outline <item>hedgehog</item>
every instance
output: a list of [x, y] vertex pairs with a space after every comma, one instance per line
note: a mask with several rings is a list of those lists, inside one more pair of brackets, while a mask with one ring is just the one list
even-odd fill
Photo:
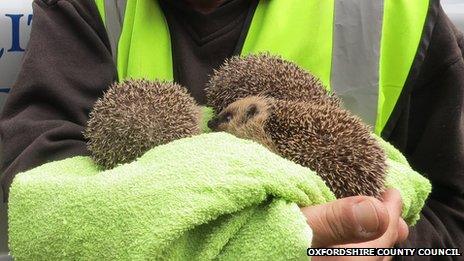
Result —
[[145, 80], [127, 80], [112, 85], [103, 96], [95, 104], [83, 135], [88, 140], [87, 147], [94, 161], [105, 169], [110, 169], [120, 164], [129, 163], [141, 156], [150, 149], [156, 146], [164, 144], [174, 140], [195, 135], [200, 133], [200, 108], [184, 87], [171, 82], [153, 82]]
[[207, 102], [217, 114], [230, 104], [236, 100], [250, 96], [258, 95], [267, 96], [283, 100], [288, 100], [309, 102], [316, 103], [327, 103], [335, 105], [340, 105], [340, 99], [328, 92], [321, 81], [316, 77], [296, 64], [285, 60], [278, 56], [264, 53], [253, 55], [249, 55], [245, 57], [236, 56], [229, 59], [218, 69], [214, 71], [209, 81], [206, 86], [206, 92]]
[[384, 190], [384, 184], [386, 169], [386, 155], [375, 139], [370, 133], [370, 128], [363, 123], [360, 119], [342, 108], [329, 104], [315, 104], [281, 100], [260, 96], [250, 96], [232, 103], [207, 123], [213, 131], [225, 131], [240, 138], [249, 139], [259, 143], [281, 156], [313, 170], [325, 181], [332, 190], [337, 198], [360, 195], [380, 197]]

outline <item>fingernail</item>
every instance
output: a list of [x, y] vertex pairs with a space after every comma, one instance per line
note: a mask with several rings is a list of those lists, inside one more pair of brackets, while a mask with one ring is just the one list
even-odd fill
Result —
[[359, 231], [361, 236], [368, 237], [377, 232], [380, 226], [380, 222], [376, 212], [376, 209], [372, 202], [368, 200], [365, 200], [358, 203], [353, 206], [353, 210], [356, 221], [359, 226]]

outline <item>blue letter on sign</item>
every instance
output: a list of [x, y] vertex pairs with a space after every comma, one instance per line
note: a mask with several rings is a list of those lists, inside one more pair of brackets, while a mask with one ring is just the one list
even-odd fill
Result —
[[25, 50], [21, 48], [20, 43], [20, 23], [21, 17], [25, 16], [22, 14], [18, 15], [6, 14], [6, 16], [11, 18], [12, 24], [12, 45], [11, 49], [8, 50], [8, 52], [24, 52]]
[[33, 16], [31, 13], [28, 17], [28, 20], [27, 25], [30, 26], [32, 21]]

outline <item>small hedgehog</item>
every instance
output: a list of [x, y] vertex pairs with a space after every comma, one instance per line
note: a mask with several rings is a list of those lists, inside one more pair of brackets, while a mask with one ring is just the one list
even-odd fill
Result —
[[345, 110], [329, 104], [314, 104], [290, 101], [285, 101], [259, 96], [251, 96], [232, 103], [209, 122], [209, 127], [216, 131], [226, 131], [241, 138], [250, 139], [262, 144], [274, 152], [301, 165], [311, 168], [319, 174], [338, 198], [360, 195], [380, 197], [384, 190], [384, 182], [386, 170], [386, 157], [384, 152], [371, 135], [369, 129], [362, 121]]
[[95, 162], [105, 169], [109, 169], [123, 163], [131, 162], [152, 148], [169, 142], [178, 139], [195, 135], [200, 133], [200, 109], [196, 104], [193, 98], [187, 93], [186, 89], [176, 84], [167, 82], [152, 82], [144, 80], [129, 80], [113, 84], [105, 94], [95, 104], [83, 136], [88, 140], [87, 146]]
[[283, 100], [288, 100], [309, 102], [316, 103], [328, 103], [336, 105], [340, 105], [340, 100], [336, 97], [328, 93], [320, 80], [294, 63], [285, 60], [280, 57], [264, 53], [264, 54], [251, 55], [244, 57], [236, 56], [226, 61], [219, 69], [215, 71], [207, 84], [206, 93], [208, 104], [217, 112], [221, 111], [230, 104], [239, 99], [255, 95], [260, 95]]

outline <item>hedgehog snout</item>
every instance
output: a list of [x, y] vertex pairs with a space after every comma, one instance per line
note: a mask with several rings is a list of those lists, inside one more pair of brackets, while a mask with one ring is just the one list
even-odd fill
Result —
[[214, 131], [216, 131], [218, 127], [219, 123], [219, 118], [217, 117], [215, 117], [209, 121], [208, 122], [208, 128], [209, 128]]

